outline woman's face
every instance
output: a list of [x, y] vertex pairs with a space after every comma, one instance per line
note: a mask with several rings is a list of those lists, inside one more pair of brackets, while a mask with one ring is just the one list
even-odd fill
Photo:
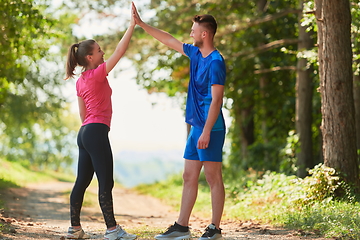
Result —
[[97, 66], [103, 63], [104, 62], [104, 58], [103, 58], [105, 53], [100, 49], [102, 48], [98, 45], [99, 44], [95, 42], [93, 48], [92, 54], [91, 57], [92, 55], [92, 60], [93, 64], [97, 65]]

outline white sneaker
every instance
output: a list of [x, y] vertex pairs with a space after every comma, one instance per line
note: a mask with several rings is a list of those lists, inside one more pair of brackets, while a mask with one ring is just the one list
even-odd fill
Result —
[[74, 229], [73, 227], [69, 227], [67, 236], [65, 237], [68, 239], [88, 239], [91, 237], [85, 233], [82, 228], [78, 229]]
[[104, 235], [104, 240], [133, 240], [137, 238], [137, 235], [128, 233], [124, 230], [118, 225], [117, 224], [116, 229], [115, 229], [111, 231], [106, 230], [105, 237]]

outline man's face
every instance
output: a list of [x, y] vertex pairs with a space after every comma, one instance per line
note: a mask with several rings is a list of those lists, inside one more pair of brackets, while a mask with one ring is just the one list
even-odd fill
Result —
[[199, 47], [200, 49], [203, 45], [203, 38], [202, 38], [204, 30], [198, 23], [194, 22], [192, 27], [191, 30], [190, 37], [192, 37], [194, 42], [193, 45]]

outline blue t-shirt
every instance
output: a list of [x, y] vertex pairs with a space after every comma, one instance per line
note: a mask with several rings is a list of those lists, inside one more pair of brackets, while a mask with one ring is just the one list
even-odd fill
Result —
[[[207, 118], [210, 105], [212, 100], [211, 87], [214, 84], [224, 85], [226, 77], [226, 69], [225, 62], [221, 54], [216, 49], [204, 59], [198, 47], [184, 43], [183, 46], [184, 53], [190, 58], [190, 80], [188, 88], [188, 93], [186, 107], [186, 116], [185, 121], [189, 124], [197, 128], [203, 129]], [[213, 127], [212, 131], [225, 129], [225, 123], [221, 109], [217, 120]]]

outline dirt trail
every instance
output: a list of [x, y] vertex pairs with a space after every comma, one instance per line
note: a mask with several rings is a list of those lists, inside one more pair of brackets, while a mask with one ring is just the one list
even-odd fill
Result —
[[[1, 221], [11, 222], [14, 227], [13, 233], [0, 235], [0, 240], [21, 239], [25, 240], [40, 239], [63, 239], [69, 226], [69, 209], [68, 196], [64, 192], [71, 190], [73, 183], [51, 182], [42, 184], [30, 185], [25, 188], [13, 188], [1, 193], [1, 198], [5, 199], [6, 204], [6, 208], [2, 213]], [[177, 213], [157, 199], [147, 196], [138, 194], [131, 190], [122, 188], [114, 188], [113, 194], [115, 215], [119, 224], [132, 233], [140, 233], [146, 231], [162, 231], [176, 220]], [[313, 235], [307, 236], [299, 236], [302, 232], [273, 228], [269, 226], [265, 226], [250, 222], [245, 222], [237, 220], [224, 220], [222, 224], [223, 234], [225, 240], [239, 239], [243, 240], [248, 239], [284, 239], [288, 240], [311, 239], [325, 240], [325, 238], [317, 238]], [[102, 239], [105, 227], [99, 206], [95, 207], [84, 207], [82, 211], [82, 225], [85, 231], [91, 233], [92, 239]], [[195, 240], [200, 236], [208, 221], [192, 215], [191, 222], [191, 229]], [[91, 187], [87, 190], [96, 194], [97, 188]], [[151, 238], [137, 238], [140, 239], [153, 239]]]

